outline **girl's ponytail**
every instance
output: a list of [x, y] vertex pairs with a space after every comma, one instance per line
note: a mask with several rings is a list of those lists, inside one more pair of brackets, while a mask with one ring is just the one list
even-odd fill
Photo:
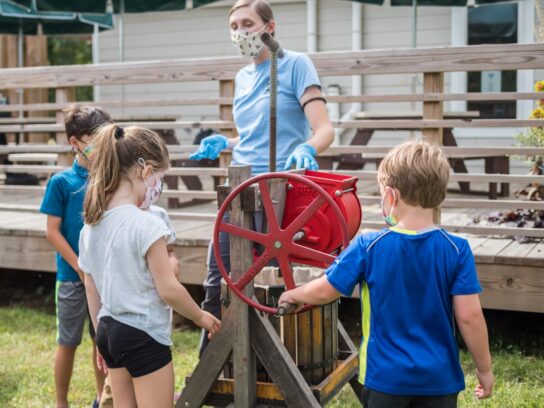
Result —
[[108, 197], [115, 191], [119, 185], [122, 171], [121, 166], [117, 152], [118, 144], [122, 138], [122, 128], [114, 124], [108, 124], [99, 128], [93, 141], [95, 145], [95, 152], [91, 166], [90, 171], [87, 190], [84, 203], [84, 222], [87, 224], [94, 224], [99, 221], [106, 209], [107, 201]]

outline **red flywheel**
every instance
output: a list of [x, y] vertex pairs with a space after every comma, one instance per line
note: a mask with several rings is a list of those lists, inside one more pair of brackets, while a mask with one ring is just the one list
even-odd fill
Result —
[[[280, 269], [286, 288], [291, 289], [296, 287], [291, 264], [291, 259], [297, 259], [297, 265], [303, 259], [308, 259], [323, 265], [329, 265], [335, 260], [335, 255], [319, 251], [300, 244], [295, 241], [295, 235], [300, 232], [308, 221], [324, 206], [329, 206], [340, 230], [342, 248], [347, 248], [350, 239], [345, 219], [339, 207], [327, 192], [317, 184], [300, 175], [292, 173], [265, 173], [251, 178], [236, 187], [228, 196], [220, 207], [215, 224], [213, 239], [213, 247], [218, 267], [229, 288], [242, 300], [256, 309], [272, 314], [278, 314], [278, 309], [264, 305], [245, 295], [243, 290], [271, 260], [276, 259]], [[223, 217], [233, 200], [242, 193], [245, 189], [254, 184], [258, 185], [267, 223], [267, 232], [258, 232], [231, 224], [223, 221]], [[288, 182], [295, 182], [305, 186], [315, 198], [287, 225], [282, 225], [282, 220], [278, 220], [274, 209], [268, 182], [274, 179], [283, 179]], [[232, 234], [261, 245], [264, 249], [262, 253], [254, 259], [253, 264], [242, 275], [238, 280], [234, 281], [227, 270], [220, 255], [219, 242], [219, 232]], [[305, 305], [301, 312], [310, 309], [312, 305]]]

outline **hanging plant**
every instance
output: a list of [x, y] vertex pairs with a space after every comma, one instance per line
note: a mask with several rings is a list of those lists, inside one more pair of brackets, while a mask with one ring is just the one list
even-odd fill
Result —
[[[519, 146], [536, 147], [544, 147], [544, 127], [529, 127], [515, 136]], [[544, 185], [537, 183], [532, 183], [521, 190], [516, 192], [517, 197], [529, 200], [544, 200]], [[538, 155], [538, 156], [527, 157], [531, 165], [529, 173], [533, 175], [544, 175], [544, 161], [542, 156]], [[532, 112], [529, 117], [531, 119], [544, 119], [544, 99], [540, 99], [537, 106]], [[544, 80], [535, 83], [535, 92], [544, 92]]]

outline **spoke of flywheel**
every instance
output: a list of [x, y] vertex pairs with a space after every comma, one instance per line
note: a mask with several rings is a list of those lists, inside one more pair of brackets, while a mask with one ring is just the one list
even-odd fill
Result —
[[282, 255], [277, 258], [284, 282], [287, 289], [294, 289], [296, 286], [294, 279], [293, 272], [290, 262], [287, 255]]
[[258, 257], [253, 263], [249, 269], [234, 283], [240, 290], [244, 289], [247, 284], [255, 278], [255, 277], [262, 269], [272, 258], [266, 250], [265, 252]]
[[267, 221], [268, 231], [278, 231], [279, 227], [276, 215], [273, 204], [272, 198], [270, 194], [270, 190], [268, 185], [267, 180], [260, 180], [258, 184], [260, 189], [261, 200], [263, 204], [266, 216]]
[[256, 242], [263, 245], [266, 245], [266, 241], [267, 235], [262, 233], [257, 232], [249, 229], [237, 226], [233, 224], [227, 223], [222, 222], [219, 226], [220, 231], [229, 233], [235, 235], [239, 236], [248, 240]]
[[301, 212], [287, 227], [286, 230], [288, 234], [293, 235], [298, 232], [317, 210], [325, 203], [325, 199], [319, 194], [312, 202], [312, 203]]
[[319, 261], [327, 264], [328, 265], [334, 261], [335, 257], [329, 254], [319, 251], [294, 243], [291, 250], [291, 254], [301, 258], [309, 259]]

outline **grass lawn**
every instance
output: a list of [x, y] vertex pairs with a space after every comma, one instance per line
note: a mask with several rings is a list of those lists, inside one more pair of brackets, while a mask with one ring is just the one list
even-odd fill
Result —
[[[11, 407], [53, 407], [54, 397], [54, 385], [52, 373], [55, 345], [55, 318], [52, 312], [19, 305], [0, 307], [0, 406], [4, 408]], [[475, 383], [474, 368], [466, 352], [462, 353], [463, 366], [467, 375], [467, 390], [460, 395], [459, 407], [526, 407], [535, 408], [544, 407], [544, 353], [541, 339], [532, 340], [527, 344], [521, 342], [524, 349], [523, 353], [518, 345], [512, 346], [499, 337], [492, 340], [495, 373], [497, 380], [495, 395], [491, 400], [477, 401], [471, 396]], [[91, 344], [87, 334], [77, 354], [70, 394], [72, 407], [89, 407], [93, 399], [93, 381], [91, 363]], [[176, 390], [180, 390], [183, 384], [183, 380], [197, 363], [197, 353], [198, 333], [194, 331], [175, 332], [173, 350], [176, 375]], [[360, 407], [349, 387], [345, 387], [342, 391], [327, 407]]]

